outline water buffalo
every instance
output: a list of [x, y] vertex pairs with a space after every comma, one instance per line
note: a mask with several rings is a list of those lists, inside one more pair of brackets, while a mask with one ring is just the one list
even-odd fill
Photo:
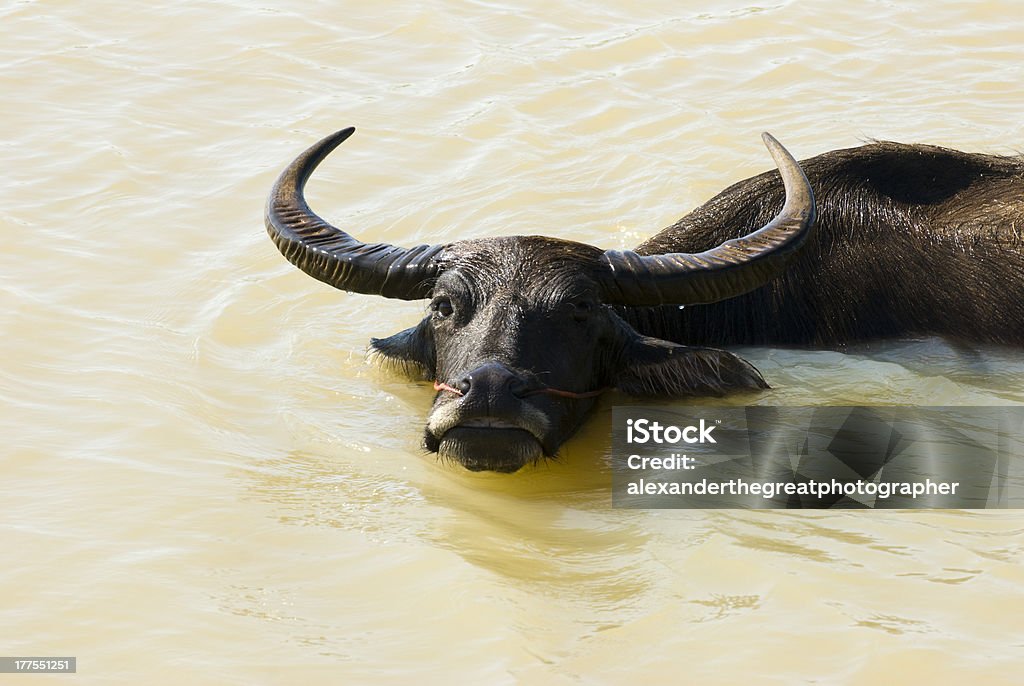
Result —
[[978, 341], [1024, 344], [1024, 159], [963, 153], [931, 146], [878, 143], [826, 153], [799, 163], [767, 133], [763, 138], [779, 169], [735, 184], [632, 251], [614, 251], [540, 235], [488, 238], [409, 248], [363, 243], [314, 214], [302, 196], [305, 183], [319, 163], [354, 132], [351, 127], [324, 138], [295, 159], [279, 176], [266, 205], [267, 231], [285, 257], [308, 274], [339, 289], [406, 300], [430, 299], [429, 313], [417, 326], [370, 343], [374, 355], [434, 384], [436, 394], [425, 431], [425, 447], [470, 469], [510, 472], [551, 454], [577, 429], [600, 393], [613, 387], [630, 395], [670, 397], [720, 394], [768, 387], [758, 371], [740, 357], [710, 345], [763, 344], [828, 346], [881, 337], [935, 335]]

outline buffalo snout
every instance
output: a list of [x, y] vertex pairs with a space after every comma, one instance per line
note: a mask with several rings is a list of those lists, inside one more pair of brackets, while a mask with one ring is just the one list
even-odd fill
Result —
[[526, 382], [517, 374], [498, 362], [488, 362], [467, 373], [458, 380], [456, 387], [463, 396], [462, 404], [465, 412], [481, 411], [487, 415], [499, 415], [504, 411], [512, 409], [518, 399], [522, 397], [527, 388]]
[[551, 430], [546, 411], [536, 405], [538, 398], [529, 399], [532, 384], [520, 374], [501, 363], [492, 359], [458, 376], [447, 385], [442, 385], [428, 421], [425, 443], [428, 448], [456, 461], [474, 472], [483, 470], [511, 472], [544, 456], [544, 441]]

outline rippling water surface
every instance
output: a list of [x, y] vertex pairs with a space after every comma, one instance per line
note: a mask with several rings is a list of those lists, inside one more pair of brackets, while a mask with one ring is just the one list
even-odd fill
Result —
[[[861, 512], [627, 511], [610, 509], [609, 398], [558, 461], [514, 476], [474, 475], [436, 462], [418, 447], [431, 389], [377, 371], [364, 358], [367, 341], [415, 323], [424, 305], [339, 293], [288, 266], [264, 235], [261, 205], [276, 173], [295, 153], [333, 129], [355, 124], [359, 133], [326, 162], [309, 189], [312, 206], [364, 239], [406, 244], [515, 233], [545, 233], [615, 248], [631, 247], [727, 185], [771, 166], [758, 134], [769, 129], [800, 157], [883, 137], [1007, 154], [1024, 148], [1021, 108], [1023, 8], [1015, 2], [646, 2], [504, 2], [298, 3], [184, 2], [160, 5], [10, 1], [0, 9], [4, 185], [0, 186], [1, 399], [0, 654], [77, 656], [81, 683], [577, 683], [677, 681], [692, 683], [1017, 683], [1024, 646], [1024, 521], [1018, 512]], [[766, 404], [1024, 404], [1024, 354], [1014, 350], [965, 351], [934, 341], [909, 341], [844, 351], [744, 350], [776, 388], [756, 400]]]

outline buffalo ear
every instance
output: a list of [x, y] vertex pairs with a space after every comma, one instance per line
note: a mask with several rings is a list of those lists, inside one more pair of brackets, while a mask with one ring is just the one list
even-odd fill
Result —
[[413, 379], [431, 380], [435, 378], [435, 364], [436, 357], [432, 329], [429, 316], [417, 325], [386, 338], [372, 338], [370, 344], [370, 354], [381, 366], [398, 371]]
[[712, 348], [682, 346], [655, 338], [638, 336], [627, 346], [624, 364], [616, 381], [617, 388], [628, 394], [638, 396], [667, 396], [722, 395], [732, 392], [770, 388], [755, 367], [738, 356], [726, 351]]

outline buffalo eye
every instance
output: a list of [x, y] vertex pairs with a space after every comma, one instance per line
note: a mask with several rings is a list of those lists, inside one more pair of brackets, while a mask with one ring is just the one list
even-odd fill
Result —
[[438, 318], [443, 319], [450, 317], [455, 311], [450, 298], [441, 296], [434, 299], [430, 305], [430, 309]]
[[591, 315], [595, 308], [595, 304], [589, 300], [578, 300], [570, 303], [571, 309], [571, 315], [574, 320], [578, 322], [585, 322]]

